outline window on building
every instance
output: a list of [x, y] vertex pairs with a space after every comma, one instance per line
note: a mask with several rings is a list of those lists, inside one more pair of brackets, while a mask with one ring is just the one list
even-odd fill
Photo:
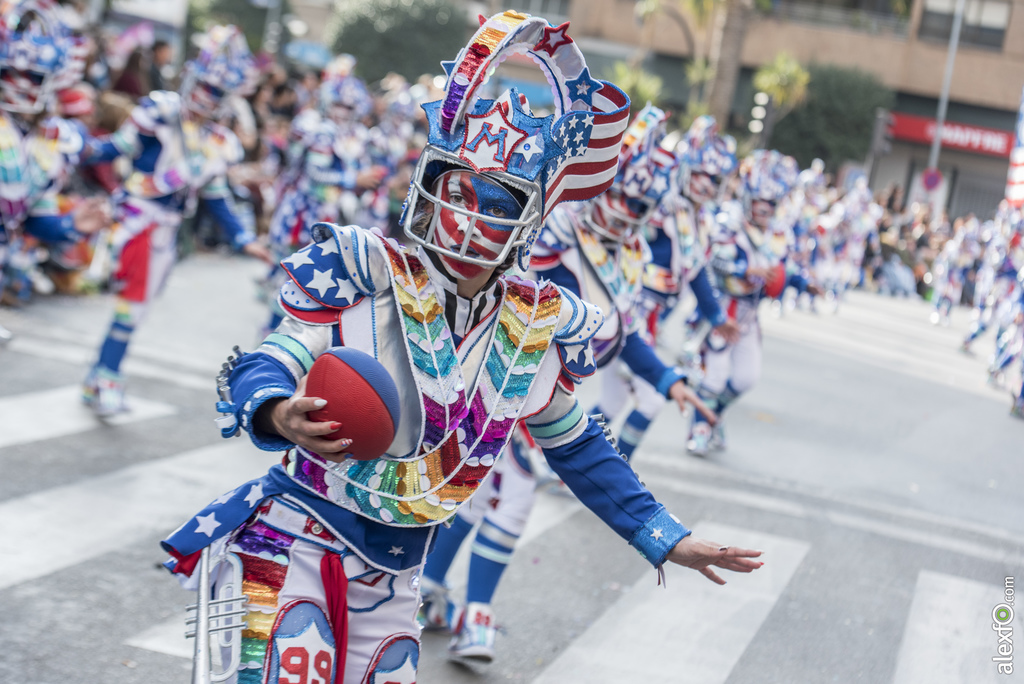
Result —
[[[1002, 49], [1010, 15], [1010, 3], [1005, 0], [966, 0], [960, 39], [962, 45]], [[925, 0], [918, 37], [924, 39], [949, 40], [952, 29], [956, 0]]]
[[560, 23], [568, 19], [570, 0], [522, 0], [519, 4], [523, 12], [548, 19], [553, 24]]

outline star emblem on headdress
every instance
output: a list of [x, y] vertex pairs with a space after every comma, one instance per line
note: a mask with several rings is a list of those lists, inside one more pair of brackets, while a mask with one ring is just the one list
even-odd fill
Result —
[[509, 120], [500, 100], [495, 102], [491, 109], [482, 115], [467, 114], [465, 118], [465, 135], [462, 147], [459, 153], [460, 158], [469, 163], [476, 172], [496, 171], [506, 171], [512, 153], [523, 139], [528, 138], [527, 133], [512, 125]]
[[591, 78], [588, 66], [584, 68], [579, 76], [573, 80], [566, 81], [566, 86], [569, 92], [570, 98], [574, 101], [582, 101], [592, 108], [594, 94], [604, 86], [601, 82]]
[[571, 44], [574, 40], [567, 35], [570, 21], [567, 21], [557, 27], [548, 26], [543, 29], [543, 35], [541, 39], [533, 48], [534, 52], [544, 51], [553, 57], [556, 50], [563, 45]]

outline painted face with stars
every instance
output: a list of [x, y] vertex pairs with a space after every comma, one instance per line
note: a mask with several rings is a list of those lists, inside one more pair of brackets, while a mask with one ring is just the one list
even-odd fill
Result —
[[630, 235], [648, 215], [651, 209], [651, 205], [643, 200], [628, 197], [621, 192], [614, 189], [610, 189], [595, 200], [591, 217], [592, 224], [599, 233], [615, 241], [621, 241]]
[[713, 200], [717, 196], [720, 185], [720, 177], [716, 176], [712, 176], [706, 173], [698, 171], [693, 171], [690, 176], [688, 187], [688, 196], [695, 204], [701, 204]]
[[470, 280], [497, 265], [506, 246], [518, 234], [512, 222], [520, 218], [523, 211], [522, 204], [509, 189], [492, 179], [467, 170], [457, 169], [442, 173], [435, 182], [433, 193], [441, 201], [436, 205], [432, 219], [432, 240], [442, 251], [441, 258], [449, 272], [456, 278]]

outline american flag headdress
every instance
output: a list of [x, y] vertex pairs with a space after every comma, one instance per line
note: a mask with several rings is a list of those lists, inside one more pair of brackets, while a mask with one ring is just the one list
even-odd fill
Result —
[[62, 21], [56, 4], [50, 0], [0, 0], [0, 91], [0, 105], [4, 110], [26, 114], [34, 114], [42, 111], [53, 102], [56, 91], [61, 84], [61, 76], [67, 72], [72, 63], [70, 52], [74, 46], [70, 31]]
[[[403, 224], [407, 235], [417, 243], [457, 259], [488, 266], [501, 266], [514, 248], [519, 268], [527, 269], [531, 249], [545, 217], [558, 202], [590, 200], [610, 187], [616, 174], [620, 142], [628, 121], [629, 99], [617, 86], [593, 78], [577, 45], [567, 34], [568, 22], [554, 27], [544, 19], [511, 10], [482, 20], [479, 29], [454, 61], [441, 63], [448, 75], [443, 100], [422, 105], [429, 123], [428, 144], [421, 157], [410, 188]], [[436, 204], [439, 200], [423, 185], [442, 168], [462, 167], [505, 184], [526, 196], [525, 208], [519, 219], [502, 221], [515, 232], [497, 259], [471, 259], [432, 244], [431, 235], [415, 235], [411, 229], [412, 215], [421, 196]], [[554, 93], [554, 115], [533, 117], [525, 98], [513, 88], [492, 101], [478, 97], [477, 92], [501, 61], [513, 55], [527, 55], [540, 66]]]
[[676, 153], [680, 161], [680, 187], [685, 187], [691, 173], [695, 171], [721, 178], [731, 173], [737, 167], [736, 142], [732, 136], [721, 134], [716, 120], [711, 115], [701, 115], [694, 120], [684, 137], [677, 146]]
[[663, 110], [649, 103], [635, 116], [624, 134], [619, 156], [617, 171], [610, 192], [601, 195], [588, 209], [590, 227], [608, 239], [619, 240], [629, 231], [609, 230], [600, 217], [617, 219], [620, 225], [633, 230], [647, 221], [671, 186], [672, 174], [678, 164], [675, 155], [660, 146], [666, 134], [665, 123], [669, 115]]
[[773, 202], [780, 202], [797, 183], [799, 168], [794, 158], [783, 154], [775, 150], [758, 149], [745, 158], [740, 166], [739, 176], [742, 184], [741, 191], [747, 204], [752, 200], [763, 200]]
[[213, 26], [201, 39], [202, 47], [198, 56], [186, 64], [185, 76], [181, 86], [182, 99], [188, 104], [191, 100], [190, 93], [197, 87], [204, 86], [213, 94], [212, 111], [203, 114], [218, 116], [227, 105], [228, 95], [247, 95], [254, 87], [258, 79], [258, 70], [243, 33], [235, 25]]
[[372, 98], [363, 81], [353, 73], [356, 61], [352, 55], [342, 54], [336, 57], [324, 68], [319, 93], [319, 106], [323, 114], [328, 115], [333, 107], [340, 106], [347, 107], [350, 111], [346, 118], [354, 121], [362, 119], [369, 114], [373, 107]]

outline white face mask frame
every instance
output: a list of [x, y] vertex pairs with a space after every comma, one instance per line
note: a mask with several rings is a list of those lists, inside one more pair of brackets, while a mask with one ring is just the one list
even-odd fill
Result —
[[[461, 168], [472, 173], [477, 173], [456, 156], [439, 149], [428, 146], [422, 153], [414, 173], [403, 221], [403, 229], [406, 236], [415, 243], [434, 252], [461, 262], [491, 268], [504, 264], [512, 251], [526, 245], [528, 236], [540, 226], [542, 189], [538, 183], [526, 181], [504, 173], [478, 173], [481, 177], [523, 193], [527, 199], [519, 219], [499, 218], [471, 211], [440, 199], [422, 185], [423, 174], [431, 162], [441, 162]], [[441, 207], [470, 218], [472, 226], [476, 221], [513, 227], [514, 231], [498, 256], [492, 259], [469, 255], [468, 251], [475, 236], [474, 230], [467, 230], [459, 251], [442, 247], [434, 241]], [[415, 234], [412, 228], [416, 206], [421, 198], [431, 202], [435, 207], [425, 235], [421, 236]]]
[[[602, 195], [588, 203], [585, 217], [590, 228], [604, 238], [617, 242], [622, 242], [646, 224], [654, 214], [658, 205], [644, 198], [630, 198], [619, 192], [625, 200], [635, 199], [644, 203], [646, 208], [643, 214], [637, 217], [631, 216], [620, 211], [609, 202], [601, 203], [601, 211], [610, 218], [620, 222], [626, 225], [626, 229], [618, 234], [599, 224], [594, 219], [593, 213], [597, 205], [601, 200]], [[613, 188], [605, 192], [616, 192]]]

